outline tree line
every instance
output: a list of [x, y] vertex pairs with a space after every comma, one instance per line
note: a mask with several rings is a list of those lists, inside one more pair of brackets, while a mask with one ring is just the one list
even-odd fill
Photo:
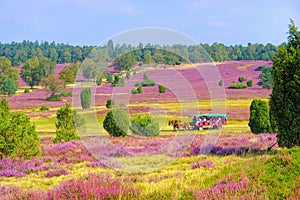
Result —
[[[135, 51], [135, 57], [136, 61], [146, 61], [147, 64], [156, 61], [161, 61], [161, 54], [166, 54], [167, 52], [171, 52], [182, 57], [190, 62], [195, 63], [208, 61], [217, 61], [219, 62], [229, 60], [270, 60], [278, 53], [277, 46], [269, 43], [265, 45], [263, 44], [253, 44], [249, 43], [245, 46], [239, 45], [231, 45], [227, 46], [221, 43], [191, 45], [190, 46], [177, 44], [172, 46], [166, 45], [162, 46], [151, 44], [144, 45], [140, 43], [138, 46], [134, 46], [125, 44], [114, 44], [112, 40], [109, 40], [106, 45], [97, 47], [95, 46], [75, 46], [67, 44], [43, 41], [42, 42], [34, 41], [36, 42], [22, 40], [22, 42], [0, 43], [0, 56], [3, 56], [7, 58], [11, 61], [13, 66], [17, 66], [36, 56], [37, 57], [45, 57], [56, 63], [67, 63], [81, 61], [88, 57], [97, 57], [100, 61], [107, 62], [113, 61], [121, 55], [130, 51]], [[167, 63], [172, 64], [177, 61], [173, 61], [172, 56], [169, 56]], [[162, 50], [158, 53], [150, 49], [160, 49]]]

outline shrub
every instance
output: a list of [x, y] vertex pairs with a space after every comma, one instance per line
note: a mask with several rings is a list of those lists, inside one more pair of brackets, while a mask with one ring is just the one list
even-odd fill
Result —
[[90, 108], [91, 102], [91, 88], [83, 88], [80, 94], [81, 101], [81, 105], [83, 109], [86, 109]]
[[49, 107], [45, 106], [42, 106], [40, 109], [40, 111], [45, 111], [49, 110]]
[[242, 84], [232, 84], [227, 88], [232, 89], [242, 89], [247, 88], [247, 86]]
[[247, 82], [247, 86], [250, 87], [252, 87], [253, 83], [253, 81], [252, 80], [248, 80]]
[[138, 94], [143, 93], [142, 87], [140, 85], [137, 89], [137, 92], [140, 93]]
[[141, 114], [131, 120], [131, 123], [130, 130], [135, 134], [143, 136], [155, 136], [159, 134], [159, 123], [157, 122], [147, 114]]
[[273, 71], [272, 67], [265, 67], [262, 71], [262, 72], [259, 77], [260, 78], [260, 82], [259, 80], [258, 85], [259, 85], [266, 89], [272, 89], [273, 87], [273, 77], [272, 75]]
[[265, 70], [266, 66], [267, 65], [263, 65], [258, 67], [254, 70], [257, 71], [263, 71], [264, 68]]
[[130, 121], [126, 113], [123, 109], [117, 108], [119, 109], [114, 109], [109, 111], [106, 116], [104, 120], [103, 125], [104, 129], [112, 136], [118, 137], [121, 136], [126, 136], [129, 128], [129, 125]]
[[100, 86], [102, 83], [102, 77], [99, 77], [96, 82], [97, 86]]
[[60, 95], [53, 95], [51, 96], [46, 98], [46, 101], [61, 101], [61, 99]]
[[223, 80], [220, 80], [219, 82], [219, 86], [223, 86]]
[[0, 151], [4, 156], [24, 158], [27, 159], [33, 156], [40, 155], [40, 141], [36, 132], [35, 127], [30, 121], [30, 118], [26, 114], [22, 113], [17, 113], [9, 114], [9, 107], [6, 106], [5, 103], [6, 100], [1, 100], [0, 113], [1, 113], [0, 118]]
[[245, 81], [246, 79], [243, 77], [238, 77], [238, 81], [241, 83]]
[[79, 139], [79, 137], [76, 132], [76, 128], [80, 130], [85, 128], [85, 124], [86, 124], [85, 120], [77, 114], [77, 111], [72, 111], [70, 104], [66, 104], [66, 106], [61, 108], [57, 111], [57, 117], [56, 115], [57, 120], [56, 125], [56, 136], [53, 142], [56, 143], [63, 140], [64, 141], [69, 141], [75, 139]]
[[128, 70], [126, 73], [126, 79], [130, 79], [131, 72]]
[[64, 97], [72, 97], [73, 95], [73, 93], [71, 92], [63, 92], [61, 93], [57, 96]]
[[24, 93], [29, 93], [30, 92], [28, 88], [25, 88]]
[[10, 78], [6, 78], [0, 85], [0, 92], [3, 94], [5, 94], [9, 96], [16, 93], [17, 89], [16, 84], [14, 80]]
[[113, 79], [114, 81], [112, 74], [108, 73], [106, 76], [106, 78], [107, 82], [112, 83], [113, 83]]
[[143, 86], [147, 87], [148, 86], [154, 86], [155, 84], [156, 83], [152, 80], [145, 80], [141, 82], [137, 82], [135, 85], [136, 87]]
[[110, 99], [108, 100], [107, 100], [106, 104], [106, 108], [112, 108], [113, 105], [115, 105], [115, 101], [111, 99]]
[[261, 100], [255, 99], [251, 102], [250, 111], [250, 115], [249, 122], [248, 124], [252, 132], [257, 134], [260, 133], [264, 133], [271, 132], [271, 127], [269, 113], [269, 106], [267, 102]]
[[160, 85], [158, 86], [159, 92], [160, 93], [165, 93], [166, 91], [166, 87], [162, 85]]
[[138, 94], [137, 88], [133, 88], [131, 92], [133, 94]]

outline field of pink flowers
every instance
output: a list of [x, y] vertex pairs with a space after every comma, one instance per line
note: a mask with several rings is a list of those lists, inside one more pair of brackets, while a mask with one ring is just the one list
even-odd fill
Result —
[[[299, 199], [300, 184], [299, 173], [299, 149], [283, 150], [276, 145], [276, 133], [254, 135], [249, 131], [239, 131], [233, 132], [228, 129], [215, 137], [216, 141], [213, 145], [207, 144], [207, 134], [199, 131], [162, 132], [158, 137], [137, 137], [133, 135], [117, 138], [104, 135], [98, 136], [82, 136], [82, 140], [64, 142], [53, 144], [53, 136], [46, 135], [41, 138], [41, 155], [29, 160], [6, 158], [0, 159], [0, 199], [37, 199], [41, 200], [58, 199], [284, 199], [288, 197], [292, 199]], [[262, 61], [228, 61], [214, 66], [176, 67], [162, 68], [146, 71], [147, 75], [158, 84], [167, 86], [166, 93], [159, 93], [157, 86], [143, 88], [143, 94], [131, 94], [134, 84], [143, 79], [143, 72], [132, 76], [126, 83], [126, 87], [111, 87], [110, 83], [105, 83], [98, 87], [93, 86], [92, 90], [95, 95], [93, 102], [99, 116], [102, 120], [107, 111], [105, 105], [107, 100], [113, 98], [128, 106], [131, 116], [140, 113], [152, 111], [157, 105], [165, 108], [168, 117], [179, 116], [183, 113], [180, 109], [180, 101], [186, 101], [187, 111], [183, 116], [189, 116], [195, 113], [194, 101], [202, 101], [208, 107], [202, 107], [201, 112], [212, 112], [208, 99], [215, 98], [231, 100], [226, 111], [230, 120], [240, 123], [246, 122], [249, 117], [249, 108], [242, 104], [249, 103], [252, 98], [268, 98], [272, 90], [264, 89], [257, 85], [260, 72], [254, 70], [259, 66], [264, 65], [271, 66], [272, 62]], [[63, 101], [50, 102], [44, 99], [51, 94], [43, 90], [35, 91], [14, 96], [6, 97], [12, 110], [24, 111], [32, 118], [40, 118], [47, 122], [50, 116], [55, 116], [56, 110], [61, 107], [67, 102], [72, 102], [72, 97], [63, 97]], [[138, 169], [164, 161], [168, 164], [155, 171], [122, 171], [122, 165], [131, 165]], [[253, 81], [253, 86], [245, 89], [227, 89], [230, 84], [237, 83], [240, 76]], [[64, 68], [65, 64], [59, 64], [56, 69], [56, 75]], [[78, 94], [79, 88], [68, 87], [67, 90]], [[38, 110], [42, 106], [48, 106], [51, 110], [42, 112]], [[107, 165], [107, 161], [101, 158], [112, 159], [115, 163]], [[217, 85], [222, 78], [224, 87]], [[88, 145], [90, 141], [94, 142], [92, 148]], [[25, 86], [24, 82], [20, 81], [20, 86]], [[273, 146], [272, 150], [267, 148]], [[173, 161], [168, 163], [169, 159]]]

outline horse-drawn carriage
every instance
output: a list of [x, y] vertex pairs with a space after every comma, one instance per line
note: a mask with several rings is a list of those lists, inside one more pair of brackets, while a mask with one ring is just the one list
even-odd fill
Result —
[[179, 120], [170, 120], [168, 124], [173, 126], [173, 130], [188, 130], [192, 129], [197, 130], [201, 130], [211, 128], [222, 128], [222, 126], [227, 125], [227, 122], [228, 118], [226, 114], [195, 114], [193, 117], [193, 118], [192, 122], [188, 122]]
[[222, 126], [227, 125], [227, 122], [228, 118], [226, 114], [195, 114], [193, 118], [193, 122], [194, 126], [201, 130], [201, 129], [208, 128], [222, 128]]

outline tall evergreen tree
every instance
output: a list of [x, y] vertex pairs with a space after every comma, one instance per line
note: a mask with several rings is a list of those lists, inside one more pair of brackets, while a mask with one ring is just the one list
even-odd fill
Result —
[[289, 26], [289, 32], [288, 41], [287, 45], [280, 45], [278, 49], [279, 54], [275, 56], [273, 60], [273, 88], [270, 103], [271, 116], [274, 121], [277, 125], [279, 133], [277, 134], [278, 142], [279, 146], [287, 147], [300, 146], [300, 33], [298, 29], [291, 19]]

